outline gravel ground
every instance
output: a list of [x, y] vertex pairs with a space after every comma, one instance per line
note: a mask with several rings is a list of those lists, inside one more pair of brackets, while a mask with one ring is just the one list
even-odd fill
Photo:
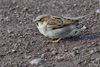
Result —
[[[100, 67], [100, 14], [97, 14], [95, 10], [100, 9], [99, 1], [97, 0], [0, 0], [0, 67]], [[58, 43], [49, 43], [47, 38], [40, 34], [35, 25], [32, 21], [39, 15], [41, 15], [42, 14], [47, 14], [51, 15], [62, 16], [67, 17], [65, 16], [71, 17], [75, 17], [84, 15], [88, 14], [92, 14], [81, 21], [85, 23], [80, 23], [78, 27], [79, 28], [83, 27], [84, 25], [86, 28], [87, 29], [78, 32], [76, 33], [78, 34], [70, 38], [67, 38], [63, 40]]]

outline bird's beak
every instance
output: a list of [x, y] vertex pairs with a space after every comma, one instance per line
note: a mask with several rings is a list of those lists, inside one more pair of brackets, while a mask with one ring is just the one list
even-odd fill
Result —
[[35, 20], [36, 21], [32, 21], [35, 23], [39, 23], [39, 21]]

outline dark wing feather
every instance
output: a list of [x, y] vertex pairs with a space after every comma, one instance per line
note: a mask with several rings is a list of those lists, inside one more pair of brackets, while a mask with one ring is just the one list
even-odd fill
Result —
[[52, 26], [53, 29], [56, 29], [61, 28], [65, 26], [67, 26], [73, 23], [72, 20], [69, 20], [65, 18], [56, 16], [51, 16], [51, 18], [49, 22], [47, 23]]

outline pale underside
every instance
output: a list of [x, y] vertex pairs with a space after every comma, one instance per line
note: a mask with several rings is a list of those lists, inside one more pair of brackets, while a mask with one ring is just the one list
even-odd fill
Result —
[[63, 38], [71, 36], [74, 34], [76, 26], [74, 25], [69, 25], [62, 28], [54, 29], [52, 29], [51, 25], [47, 25], [47, 27], [45, 23], [43, 24], [39, 23], [38, 28], [38, 29], [40, 32], [40, 33], [49, 38]]

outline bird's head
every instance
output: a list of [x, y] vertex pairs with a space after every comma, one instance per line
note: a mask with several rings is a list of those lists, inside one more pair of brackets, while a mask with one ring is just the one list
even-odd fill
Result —
[[41, 15], [37, 16], [34, 22], [35, 23], [37, 24], [38, 23], [46, 21], [46, 17], [48, 17], [48, 15]]
[[34, 22], [34, 24], [35, 22], [37, 26], [41, 26], [47, 24], [44, 22], [48, 22], [48, 20], [49, 16], [47, 15], [40, 15], [38, 16], [37, 16]]

